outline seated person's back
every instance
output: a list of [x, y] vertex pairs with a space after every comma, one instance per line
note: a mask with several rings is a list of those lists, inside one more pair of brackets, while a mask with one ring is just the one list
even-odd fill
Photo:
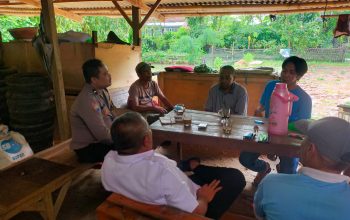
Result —
[[312, 220], [333, 219], [341, 220], [349, 219], [350, 215], [350, 211], [349, 207], [350, 201], [350, 178], [340, 174], [350, 166], [350, 124], [342, 119], [331, 117], [327, 117], [314, 122], [302, 121], [296, 122], [296, 127], [308, 136], [302, 143], [300, 156], [300, 160], [303, 165], [298, 174], [271, 174], [265, 177], [260, 184], [254, 198], [255, 210], [257, 216], [268, 220], [283, 219], [287, 220], [302, 219]]
[[[196, 192], [200, 187], [194, 183], [182, 172], [178, 172], [175, 161], [169, 160], [163, 156], [153, 151], [149, 151], [131, 156], [130, 155], [126, 162], [116, 151], [112, 151], [106, 156], [102, 171], [102, 178], [103, 184], [106, 190], [119, 193], [135, 200], [141, 201], [150, 204], [169, 204], [180, 209], [188, 212], [192, 212], [197, 207], [198, 203], [196, 197]], [[174, 192], [178, 195], [184, 195], [179, 198], [178, 199]], [[114, 169], [118, 169], [117, 173]]]
[[[101, 176], [103, 185], [106, 190], [119, 193], [138, 201], [152, 204], [173, 206], [188, 212], [192, 212], [214, 218], [218, 218], [228, 209], [244, 188], [245, 184], [244, 176], [240, 171], [231, 168], [211, 167], [201, 165], [196, 161], [190, 162], [191, 171], [193, 172], [193, 181], [188, 177], [177, 167], [175, 162], [157, 153], [153, 150], [152, 133], [149, 126], [143, 117], [139, 113], [133, 112], [129, 112], [117, 118], [112, 124], [111, 131], [115, 151], [110, 151], [106, 156], [102, 168]], [[201, 182], [195, 182], [194, 179]]]
[[207, 101], [205, 108], [206, 111], [214, 112], [218, 112], [220, 110], [224, 108], [229, 108], [231, 113], [231, 114], [246, 115], [247, 113], [247, 107], [248, 97], [246, 89], [240, 84], [235, 82], [235, 69], [231, 66], [228, 65], [221, 67], [219, 75], [219, 83], [214, 86], [210, 89]]

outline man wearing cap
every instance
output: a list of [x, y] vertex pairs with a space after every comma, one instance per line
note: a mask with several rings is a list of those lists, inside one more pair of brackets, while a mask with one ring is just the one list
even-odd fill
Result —
[[[152, 80], [152, 75], [151, 68], [154, 68], [149, 63], [141, 62], [136, 66], [135, 70], [139, 78], [139, 79], [134, 82], [130, 87], [129, 92], [128, 102], [128, 106], [131, 110], [142, 113], [146, 118], [151, 113], [164, 114], [173, 109], [173, 105], [169, 101], [164, 95], [156, 82]], [[163, 104], [165, 108], [162, 107], [152, 98], [156, 95]]]
[[71, 110], [70, 118], [72, 134], [72, 140], [70, 146], [76, 153], [80, 162], [99, 162], [103, 161], [104, 157], [111, 148], [112, 141], [110, 135], [110, 127], [115, 116], [114, 111], [116, 109], [106, 88], [111, 85], [111, 77], [105, 64], [100, 60], [96, 59], [92, 59], [85, 62], [82, 67], [85, 81], [86, 83], [73, 104]]
[[350, 177], [341, 174], [343, 171], [350, 167], [350, 124], [346, 121], [342, 119], [334, 117], [327, 117], [313, 122], [303, 120], [297, 121], [296, 126], [306, 137], [302, 143], [300, 153], [300, 160], [303, 165], [298, 174], [270, 174], [263, 179], [258, 188], [254, 198], [254, 209], [257, 217], [270, 220], [281, 219], [285, 220], [304, 219], [310, 220], [331, 219], [343, 220], [350, 218]]
[[247, 105], [248, 97], [246, 89], [241, 85], [235, 82], [235, 71], [233, 67], [229, 65], [221, 67], [219, 75], [219, 83], [210, 89], [207, 101], [205, 108], [206, 111], [214, 112], [218, 112], [221, 108], [229, 108], [231, 113], [232, 114], [243, 115], [247, 115]]
[[114, 150], [110, 151], [106, 156], [101, 171], [101, 177], [104, 188], [109, 191], [118, 193], [138, 201], [150, 204], [163, 205], [167, 205], [175, 207], [185, 211], [207, 216], [218, 220], [243, 190], [246, 184], [243, 173], [236, 169], [220, 167], [212, 167], [201, 165], [200, 161], [193, 159], [188, 160], [187, 166], [180, 166], [183, 171], [190, 171], [194, 174], [188, 177], [178, 168], [175, 161], [171, 160], [164, 156], [157, 153], [153, 150], [152, 132], [146, 120], [137, 112], [128, 112], [115, 119], [111, 127], [111, 132]]

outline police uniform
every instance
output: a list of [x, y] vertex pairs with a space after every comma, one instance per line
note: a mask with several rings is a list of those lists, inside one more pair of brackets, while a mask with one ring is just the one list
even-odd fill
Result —
[[111, 148], [112, 141], [110, 133], [110, 128], [113, 121], [113, 117], [112, 112], [115, 107], [112, 102], [107, 89], [95, 90], [91, 85], [86, 83], [72, 106], [70, 115], [72, 135], [71, 149], [75, 150], [81, 162], [96, 162], [103, 161], [104, 156], [106, 155]]

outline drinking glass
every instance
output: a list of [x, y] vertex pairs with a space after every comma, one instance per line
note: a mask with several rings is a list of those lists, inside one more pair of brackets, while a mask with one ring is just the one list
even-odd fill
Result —
[[183, 116], [183, 121], [184, 127], [190, 127], [192, 122], [192, 115], [188, 113], [185, 113]]
[[232, 128], [232, 122], [231, 118], [226, 118], [224, 119], [223, 119], [222, 123], [223, 133], [227, 135], [231, 134]]
[[230, 108], [225, 108], [225, 107], [221, 109], [218, 111], [218, 114], [223, 118], [229, 118], [230, 116]]

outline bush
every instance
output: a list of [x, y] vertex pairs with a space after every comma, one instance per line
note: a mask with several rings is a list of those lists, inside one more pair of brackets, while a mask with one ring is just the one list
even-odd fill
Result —
[[218, 57], [216, 57], [214, 61], [214, 69], [219, 70], [221, 66], [222, 66], [224, 61], [223, 60], [222, 58]]
[[245, 53], [243, 59], [246, 63], [252, 62], [254, 59], [254, 55], [251, 53]]

